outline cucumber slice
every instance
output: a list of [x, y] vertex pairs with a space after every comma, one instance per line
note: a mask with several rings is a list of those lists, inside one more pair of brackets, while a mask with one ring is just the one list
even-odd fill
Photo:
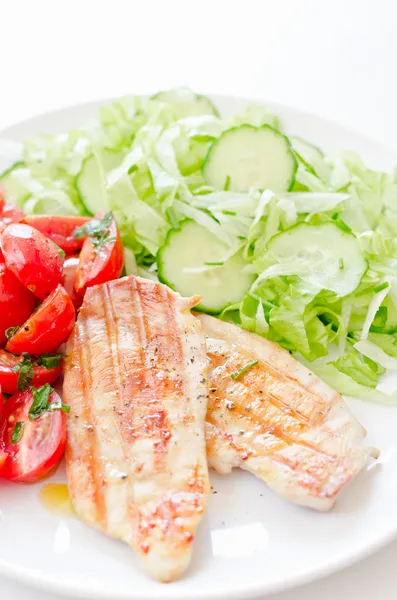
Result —
[[76, 179], [76, 186], [82, 203], [89, 214], [94, 214], [108, 209], [106, 189], [106, 174], [115, 168], [119, 166], [124, 155], [121, 153], [108, 149], [104, 149], [87, 157], [84, 161], [80, 172]]
[[269, 189], [275, 192], [282, 192], [290, 190], [294, 183], [295, 173], [297, 169], [297, 162], [287, 137], [268, 125], [257, 127], [249, 125], [242, 125], [227, 130], [211, 145], [203, 165], [203, 175], [208, 184], [219, 190], [226, 189], [237, 192], [248, 192], [251, 188], [262, 189]]
[[300, 162], [310, 171], [324, 182], [328, 182], [331, 174], [331, 167], [324, 161], [325, 156], [321, 149], [316, 146], [297, 136], [295, 136], [290, 138], [290, 140], [292, 147]]
[[168, 104], [172, 107], [176, 117], [179, 119], [192, 116], [211, 114], [219, 117], [219, 113], [217, 109], [210, 99], [205, 96], [196, 94], [188, 88], [182, 88], [184, 87], [172, 90], [162, 91], [152, 96], [152, 99]]
[[1, 174], [0, 179], [0, 184], [4, 189], [7, 203], [17, 205], [22, 207], [25, 201], [34, 193], [42, 190], [43, 186], [37, 182], [31, 175], [30, 170], [25, 166], [23, 162], [16, 162], [8, 169]]
[[213, 314], [219, 313], [229, 305], [240, 302], [254, 281], [254, 276], [243, 271], [246, 264], [242, 257], [242, 250], [230, 256], [230, 249], [206, 229], [192, 220], [186, 220], [180, 223], [180, 230], [173, 229], [168, 233], [164, 244], [160, 249], [157, 255], [158, 275], [160, 282], [164, 283], [184, 296], [203, 295], [203, 300], [196, 308], [201, 311]]
[[[335, 223], [326, 223], [318, 225], [311, 225], [307, 223], [299, 223], [293, 227], [273, 237], [268, 244], [268, 249], [279, 264], [268, 268], [267, 273], [271, 276], [272, 271], [276, 274], [277, 268], [285, 274], [297, 274], [305, 281], [322, 289], [327, 289], [334, 292], [339, 296], [344, 296], [355, 291], [367, 269], [367, 264], [361, 252], [359, 244], [355, 236], [342, 230]], [[264, 273], [259, 277], [264, 280]]]

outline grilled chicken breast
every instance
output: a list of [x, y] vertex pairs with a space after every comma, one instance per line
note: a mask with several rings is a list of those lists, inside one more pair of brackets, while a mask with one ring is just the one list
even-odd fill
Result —
[[64, 385], [64, 401], [72, 407], [68, 420], [67, 468], [68, 484], [74, 507], [83, 521], [109, 535], [124, 541], [135, 550], [148, 572], [160, 581], [169, 581], [180, 575], [189, 564], [193, 537], [205, 509], [210, 489], [206, 461], [204, 426], [208, 394], [205, 340], [200, 321], [191, 315], [190, 310], [200, 299], [184, 299], [163, 285], [135, 277], [128, 277], [88, 289], [73, 333], [68, 343]]
[[363, 445], [365, 430], [352, 415], [341, 396], [320, 380], [286, 351], [265, 339], [207, 315], [199, 315], [207, 340], [207, 352], [209, 360], [209, 398], [206, 430], [208, 462], [218, 473], [229, 473], [235, 466], [247, 470], [263, 480], [274, 491], [281, 496], [300, 504], [325, 511], [333, 506], [339, 493], [366, 464], [369, 456], [376, 456], [376, 451]]

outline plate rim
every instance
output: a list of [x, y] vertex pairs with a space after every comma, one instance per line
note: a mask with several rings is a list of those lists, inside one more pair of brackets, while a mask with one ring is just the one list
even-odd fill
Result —
[[[172, 584], [145, 591], [142, 597], [146, 600], [183, 600], [188, 594], [189, 600], [221, 600], [227, 598], [231, 600], [239, 600], [243, 598], [254, 598], [293, 589], [326, 577], [351, 566], [377, 552], [397, 538], [397, 519], [395, 525], [372, 542], [353, 552], [348, 551], [331, 559], [327, 564], [319, 566], [309, 571], [303, 571], [291, 576], [285, 581], [279, 580], [271, 582], [238, 585], [232, 589], [211, 591], [182, 588], [174, 588]], [[60, 583], [49, 573], [44, 576], [33, 569], [24, 568], [0, 558], [0, 575], [21, 584], [64, 596], [68, 594], [75, 598], [95, 598], [99, 600], [109, 600], [111, 597], [107, 588], [103, 590], [99, 587], [92, 587], [80, 582], [76, 585], [66, 582]], [[355, 137], [358, 141], [369, 144], [374, 148], [397, 158], [397, 148], [390, 145], [386, 145], [357, 130], [345, 126], [327, 117], [283, 103], [268, 101], [261, 96], [250, 97], [228, 94], [215, 94], [207, 93], [209, 97], [221, 105], [232, 101], [239, 103], [261, 102], [275, 112], [286, 112], [295, 117], [302, 117], [316, 120], [345, 134]], [[51, 110], [42, 112], [16, 122], [0, 130], [0, 141], [3, 136], [13, 139], [12, 133], [13, 129], [27, 127], [40, 119], [56, 118], [66, 111], [74, 112], [82, 109], [95, 111], [100, 107], [115, 100], [114, 96], [61, 106]], [[127, 593], [112, 592], [112, 600], [127, 600], [135, 596]], [[149, 94], [140, 94], [145, 98]]]

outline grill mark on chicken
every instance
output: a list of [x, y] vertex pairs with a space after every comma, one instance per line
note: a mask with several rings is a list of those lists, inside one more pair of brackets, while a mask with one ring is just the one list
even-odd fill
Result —
[[106, 481], [98, 469], [97, 456], [96, 437], [90, 433], [94, 425], [92, 402], [93, 404], [92, 389], [92, 372], [90, 367], [91, 359], [90, 350], [88, 345], [83, 343], [83, 339], [87, 334], [87, 323], [83, 323], [81, 329], [77, 327], [77, 332], [81, 363], [89, 368], [82, 370], [83, 392], [83, 397], [87, 399], [81, 416], [86, 422], [85, 433], [87, 449], [82, 459], [86, 458], [87, 476], [92, 482], [93, 487], [92, 498], [96, 508], [98, 523], [102, 524], [106, 522], [106, 509], [103, 491]]

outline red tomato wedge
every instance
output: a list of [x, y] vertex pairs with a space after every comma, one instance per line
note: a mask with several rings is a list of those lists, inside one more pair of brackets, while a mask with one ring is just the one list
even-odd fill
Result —
[[88, 224], [87, 229], [94, 230], [94, 234], [87, 237], [84, 243], [80, 256], [80, 262], [76, 271], [75, 284], [75, 289], [77, 293], [83, 295], [87, 287], [103, 283], [118, 278], [122, 272], [123, 264], [123, 248], [120, 236], [114, 219], [111, 213], [106, 213], [104, 216], [94, 219]]
[[[0, 478], [2, 475], [3, 469], [8, 455], [4, 452], [5, 451], [0, 450]], [[1, 415], [4, 405], [4, 400], [1, 391], [1, 387], [0, 389], [0, 417], [1, 419]]]
[[84, 242], [84, 237], [74, 238], [74, 231], [89, 221], [89, 217], [77, 216], [45, 215], [29, 215], [24, 218], [23, 222], [33, 227], [49, 238], [55, 243], [67, 254], [80, 250]]
[[22, 285], [12, 272], [7, 269], [3, 258], [0, 253], [0, 344], [4, 344], [6, 340], [5, 331], [9, 328], [15, 326], [20, 326], [31, 314], [35, 307], [36, 299], [32, 293]]
[[[0, 452], [5, 453], [6, 457], [2, 470], [2, 476], [13, 481], [26, 482], [32, 482], [46, 475], [61, 459], [64, 451], [66, 440], [66, 416], [62, 409], [51, 409], [51, 404], [61, 406], [61, 400], [57, 393], [48, 386], [47, 391], [49, 410], [43, 410], [39, 416], [34, 416], [29, 412], [35, 399], [31, 389], [16, 394], [8, 399], [0, 416]], [[44, 392], [45, 386], [37, 392]]]
[[0, 450], [0, 477], [1, 477], [3, 472], [6, 460], [8, 456], [5, 452]]
[[5, 191], [3, 186], [1, 184], [0, 187], [0, 211], [2, 210], [4, 206], [6, 201], [5, 198]]
[[[13, 370], [19, 364], [23, 362], [23, 357], [12, 354], [0, 348], [0, 383], [2, 391], [7, 394], [14, 394], [18, 392], [18, 380], [20, 373]], [[47, 368], [42, 364], [38, 364], [38, 359], [31, 358], [33, 379], [29, 383], [37, 388], [47, 383], [51, 384], [56, 381], [62, 372], [62, 363], [57, 366]]]
[[6, 345], [6, 349], [10, 352], [18, 354], [25, 352], [35, 355], [39, 355], [49, 353], [56, 351], [59, 346], [67, 340], [74, 327], [75, 317], [75, 311], [72, 300], [70, 296], [60, 284], [56, 289], [42, 302], [38, 308], [11, 338]]
[[40, 298], [46, 297], [57, 285], [61, 281], [62, 273], [62, 258], [54, 244], [40, 232], [26, 224], [15, 223], [7, 226], [1, 234], [1, 245], [7, 268], [13, 272], [23, 285]]
[[76, 310], [81, 306], [83, 301], [83, 297], [74, 290], [74, 284], [76, 271], [79, 264], [79, 255], [73, 255], [66, 258], [63, 265], [63, 274], [62, 283], [65, 290], [69, 293], [71, 297]]
[[1, 207], [0, 214], [0, 223], [5, 226], [12, 223], [18, 223], [24, 218], [25, 214], [21, 209], [16, 206], [6, 204]]

